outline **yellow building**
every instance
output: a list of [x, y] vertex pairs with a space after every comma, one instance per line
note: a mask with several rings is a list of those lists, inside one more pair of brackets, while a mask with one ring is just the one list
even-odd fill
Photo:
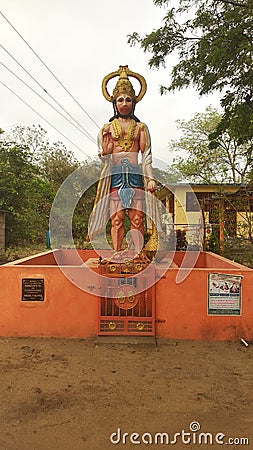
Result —
[[248, 238], [253, 227], [253, 192], [248, 190], [245, 185], [239, 184], [194, 184], [179, 183], [164, 186], [158, 191], [157, 196], [166, 208], [166, 213], [162, 214], [162, 221], [165, 232], [168, 234], [173, 226], [174, 230], [180, 230], [184, 232], [189, 245], [202, 247], [205, 240], [215, 231], [219, 236], [221, 243], [227, 237], [241, 237]]

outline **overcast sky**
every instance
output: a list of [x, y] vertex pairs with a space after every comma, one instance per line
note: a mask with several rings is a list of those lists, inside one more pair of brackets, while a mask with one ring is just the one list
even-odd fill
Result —
[[[168, 143], [179, 136], [176, 123], [178, 119], [190, 120], [194, 113], [204, 111], [208, 105], [219, 107], [218, 96], [200, 97], [194, 89], [189, 89], [162, 96], [158, 93], [160, 84], [168, 85], [173, 59], [168, 59], [167, 69], [150, 70], [148, 64], [149, 55], [144, 53], [139, 47], [130, 47], [127, 43], [127, 35], [137, 30], [140, 34], [147, 33], [161, 25], [165, 10], [155, 7], [152, 0], [129, 0], [125, 1], [113, 0], [46, 0], [42, 2], [35, 0], [1, 0], [1, 11], [40, 57], [100, 127], [112, 116], [112, 105], [104, 99], [101, 89], [101, 82], [105, 75], [118, 69], [119, 65], [128, 65], [131, 70], [139, 73], [145, 77], [148, 87], [146, 95], [136, 108], [136, 114], [139, 119], [147, 124], [150, 130], [154, 157], [161, 159], [166, 163], [170, 163], [172, 159], [168, 149]], [[0, 64], [0, 80], [22, 98], [77, 146], [80, 150], [72, 145], [16, 97], [0, 83], [1, 106], [0, 111], [0, 127], [7, 131], [16, 124], [28, 125], [39, 124], [48, 131], [48, 136], [51, 142], [59, 140], [64, 142], [68, 149], [74, 151], [76, 157], [81, 161], [88, 155], [92, 157], [97, 154], [97, 146], [66, 121], [34, 94]], [[53, 97], [96, 139], [99, 130], [94, 124], [68, 95], [26, 45], [4, 18], [0, 14], [1, 43], [47, 91]], [[0, 51], [1, 55], [0, 61], [7, 66], [49, 102], [59, 109], [53, 101], [14, 61], [1, 47]]]

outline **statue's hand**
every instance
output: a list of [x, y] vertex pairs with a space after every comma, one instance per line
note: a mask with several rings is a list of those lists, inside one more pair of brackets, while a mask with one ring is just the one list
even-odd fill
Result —
[[147, 190], [150, 192], [154, 192], [156, 190], [157, 186], [155, 181], [153, 180], [149, 180], [147, 184]]
[[112, 137], [110, 132], [105, 132], [102, 137], [102, 155], [104, 155], [111, 154], [113, 149], [113, 142]]

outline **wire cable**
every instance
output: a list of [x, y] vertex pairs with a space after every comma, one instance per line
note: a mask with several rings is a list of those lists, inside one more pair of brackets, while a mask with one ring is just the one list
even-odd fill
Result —
[[83, 134], [95, 144], [96, 144], [96, 140], [89, 135], [89, 134], [85, 132], [77, 126], [71, 121], [63, 114], [49, 102], [45, 99], [37, 92], [23, 80], [9, 68], [3, 63], [0, 60], [0, 64], [14, 76], [20, 81], [29, 89], [35, 94], [43, 101], [53, 109], [59, 114], [73, 126], [79, 131]]
[[81, 109], [95, 125], [99, 128], [100, 128], [98, 124], [95, 121], [90, 115], [74, 97], [69, 91], [57, 77], [53, 72], [40, 57], [35, 51], [24, 38], [12, 24], [2, 12], [0, 10], [0, 13], [2, 16], [12, 28], [18, 35], [29, 48], [33, 53], [46, 68], [50, 73], [57, 81], [68, 94]]
[[81, 152], [90, 160], [91, 158], [85, 151], [78, 146], [65, 135], [52, 124], [45, 118], [39, 113], [30, 105], [16, 93], [9, 87], [3, 82], [0, 79], [0, 83], [14, 95], [20, 100], [28, 107], [34, 112], [43, 120], [49, 125], [62, 136], [75, 147]]
[[21, 63], [1, 44], [0, 43], [0, 47], [17, 63], [33, 81], [50, 97], [66, 114], [81, 128], [89, 139], [94, 143], [96, 143], [96, 142], [93, 136], [91, 136], [89, 132], [69, 113], [50, 93], [39, 83]]

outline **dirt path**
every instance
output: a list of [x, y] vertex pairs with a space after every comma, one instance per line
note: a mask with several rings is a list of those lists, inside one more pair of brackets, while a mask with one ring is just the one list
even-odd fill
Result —
[[[253, 448], [253, 391], [252, 387], [253, 369], [253, 344], [246, 348], [240, 343], [177, 341], [170, 340], [156, 346], [145, 345], [99, 344], [92, 340], [80, 340], [28, 338], [0, 338], [1, 361], [0, 382], [1, 419], [0, 424], [0, 450], [95, 450], [160, 448], [191, 449], [222, 449], [221, 445], [208, 441], [208, 445], [197, 444], [200, 431], [184, 435], [184, 440], [192, 443], [182, 443], [182, 436], [175, 444], [171, 443], [174, 433], [190, 432], [190, 423], [198, 421], [202, 431], [212, 433], [214, 441], [217, 433], [225, 433], [224, 444], [230, 438], [249, 438], [249, 445], [227, 445], [226, 448]], [[158, 432], [166, 432], [170, 439], [170, 443], [161, 445]], [[155, 434], [160, 444], [155, 444]], [[123, 438], [122, 433], [130, 433]]]

